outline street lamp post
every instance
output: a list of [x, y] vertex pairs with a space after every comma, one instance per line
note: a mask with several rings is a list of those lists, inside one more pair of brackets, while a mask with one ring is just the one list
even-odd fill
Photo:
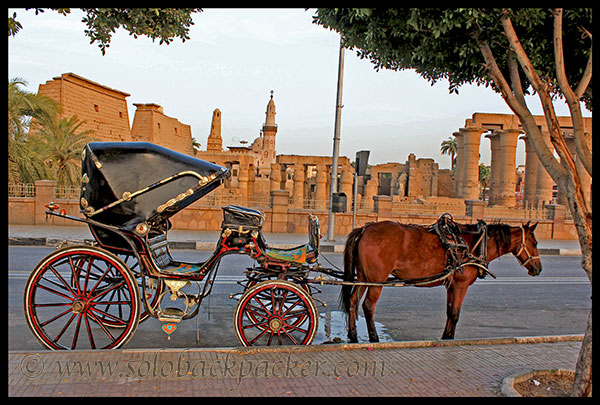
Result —
[[344, 56], [344, 49], [341, 37], [340, 38], [339, 63], [338, 68], [338, 81], [337, 86], [336, 109], [334, 135], [332, 165], [330, 186], [329, 207], [329, 214], [327, 238], [328, 241], [334, 241], [335, 215], [333, 212], [333, 196], [336, 191], [337, 193], [337, 181], [338, 161], [340, 137], [341, 115], [341, 109], [343, 108], [342, 101], [343, 76]]

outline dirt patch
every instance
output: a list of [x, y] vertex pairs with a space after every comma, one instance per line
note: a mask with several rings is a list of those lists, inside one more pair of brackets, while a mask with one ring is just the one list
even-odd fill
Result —
[[513, 385], [514, 389], [523, 397], [560, 397], [569, 396], [574, 379], [574, 372], [558, 372], [556, 373], [552, 373], [536, 374], [520, 382], [515, 382]]

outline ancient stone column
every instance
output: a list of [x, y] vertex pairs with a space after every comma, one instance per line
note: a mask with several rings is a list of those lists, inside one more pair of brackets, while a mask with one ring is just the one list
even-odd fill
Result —
[[350, 166], [345, 167], [343, 166], [341, 170], [340, 181], [340, 191], [346, 194], [347, 198], [347, 201], [352, 201], [353, 187], [353, 168]]
[[363, 203], [362, 207], [367, 210], [373, 210], [374, 206], [374, 202], [373, 198], [377, 193], [378, 186], [377, 183], [377, 179], [371, 177], [366, 183], [364, 187]]
[[[548, 173], [541, 162], [538, 157], [536, 185], [535, 206], [541, 209], [546, 204], [551, 204], [553, 197], [553, 189], [554, 181]], [[550, 138], [550, 135], [548, 131], [542, 131], [542, 135], [545, 142], [552, 151], [553, 148]]]
[[316, 194], [315, 198], [316, 202], [316, 209], [327, 209], [328, 200], [327, 189], [327, 177], [328, 171], [326, 165], [318, 165], [316, 169], [317, 169], [316, 178]]
[[524, 203], [529, 207], [536, 207], [537, 176], [539, 160], [530, 140], [525, 134], [519, 138], [525, 141], [525, 151], [526, 155], [525, 168], [524, 191]]
[[479, 150], [481, 134], [487, 130], [480, 127], [469, 127], [467, 128], [460, 128], [459, 131], [463, 136], [464, 151], [463, 158], [463, 182], [461, 199], [479, 199]]
[[293, 204], [294, 208], [303, 208], [304, 201], [305, 179], [305, 168], [303, 164], [294, 164], [294, 177], [293, 200]]
[[238, 186], [239, 193], [240, 199], [239, 205], [248, 205], [249, 187], [249, 173], [248, 175], [249, 165], [246, 163], [240, 163], [239, 167]]
[[282, 179], [281, 170], [281, 165], [277, 163], [276, 163], [271, 164], [270, 178], [269, 176], [270, 182], [270, 191], [275, 190], [282, 189], [281, 184]]
[[485, 136], [486, 138], [490, 139], [491, 154], [490, 183], [489, 197], [488, 202], [488, 206], [491, 206], [497, 204], [498, 197], [500, 184], [500, 143], [499, 136], [496, 132], [492, 132], [492, 133]]
[[459, 132], [454, 132], [453, 135], [457, 141], [456, 168], [455, 166], [455, 198], [462, 198], [463, 181], [464, 169], [463, 171], [464, 151], [463, 135]]
[[500, 154], [501, 158], [500, 167], [500, 182], [499, 205], [510, 207], [514, 207], [516, 204], [515, 189], [516, 191], [516, 148], [519, 134], [522, 132], [518, 129], [507, 129], [499, 131], [500, 141]]

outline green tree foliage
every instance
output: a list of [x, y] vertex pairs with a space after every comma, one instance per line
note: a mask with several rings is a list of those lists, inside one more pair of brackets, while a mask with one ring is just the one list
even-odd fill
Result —
[[[189, 28], [193, 23], [191, 15], [196, 12], [202, 12], [201, 8], [82, 8], [85, 15], [81, 21], [88, 27], [84, 32], [91, 40], [92, 44], [97, 42], [103, 56], [109, 46], [112, 36], [118, 28], [122, 27], [136, 38], [140, 36], [146, 36], [153, 40], [160, 39], [159, 44], [170, 44], [174, 38], [181, 38], [182, 42], [188, 39]], [[13, 36], [24, 27], [17, 20], [16, 12], [8, 18], [8, 35]], [[51, 9], [63, 15], [69, 14], [71, 9], [58, 9]], [[44, 12], [44, 9], [35, 8], [35, 13]]]
[[[338, 8], [332, 9], [318, 9], [313, 22], [336, 31], [342, 35], [344, 46], [350, 49], [355, 48], [359, 57], [369, 59], [378, 68], [397, 70], [413, 69], [432, 84], [442, 79], [448, 80], [450, 92], [458, 93], [459, 87], [464, 84], [473, 84], [489, 86], [499, 91], [493, 79], [487, 70], [476, 39], [488, 41], [495, 57], [504, 74], [508, 76], [509, 43], [505, 37], [500, 19], [504, 9], [444, 8], [366, 9]], [[510, 10], [511, 19], [527, 53], [541, 77], [555, 78], [555, 73], [551, 10], [526, 8]], [[592, 14], [591, 8], [583, 9], [565, 10], [563, 29], [565, 59], [570, 61], [567, 75], [571, 85], [577, 85], [584, 72], [591, 48], [585, 33], [591, 31]], [[591, 111], [591, 81], [583, 99]]]
[[8, 181], [12, 183], [31, 183], [36, 180], [48, 178], [49, 174], [43, 163], [43, 158], [38, 152], [34, 145], [35, 141], [29, 137], [30, 126], [33, 119], [43, 122], [47, 122], [56, 115], [57, 106], [51, 99], [27, 91], [22, 88], [27, 84], [22, 78], [14, 78], [8, 81]]
[[81, 153], [86, 144], [92, 141], [91, 131], [80, 131], [80, 127], [83, 123], [75, 115], [68, 119], [64, 118], [54, 119], [42, 126], [34, 138], [36, 139], [36, 147], [43, 159], [45, 165], [51, 174], [52, 179], [56, 180], [58, 185], [72, 186], [80, 184], [81, 178]]

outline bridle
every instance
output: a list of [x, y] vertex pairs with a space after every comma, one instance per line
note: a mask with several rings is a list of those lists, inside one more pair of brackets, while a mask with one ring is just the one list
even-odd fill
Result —
[[[516, 253], [512, 252], [519, 262], [521, 266], [526, 266], [530, 261], [541, 258], [538, 256], [532, 256], [529, 252], [526, 245], [525, 240], [525, 231], [523, 225], [521, 225], [520, 228], [522, 232], [521, 243], [520, 250]], [[528, 258], [524, 261], [522, 261], [519, 256], [524, 250]]]

